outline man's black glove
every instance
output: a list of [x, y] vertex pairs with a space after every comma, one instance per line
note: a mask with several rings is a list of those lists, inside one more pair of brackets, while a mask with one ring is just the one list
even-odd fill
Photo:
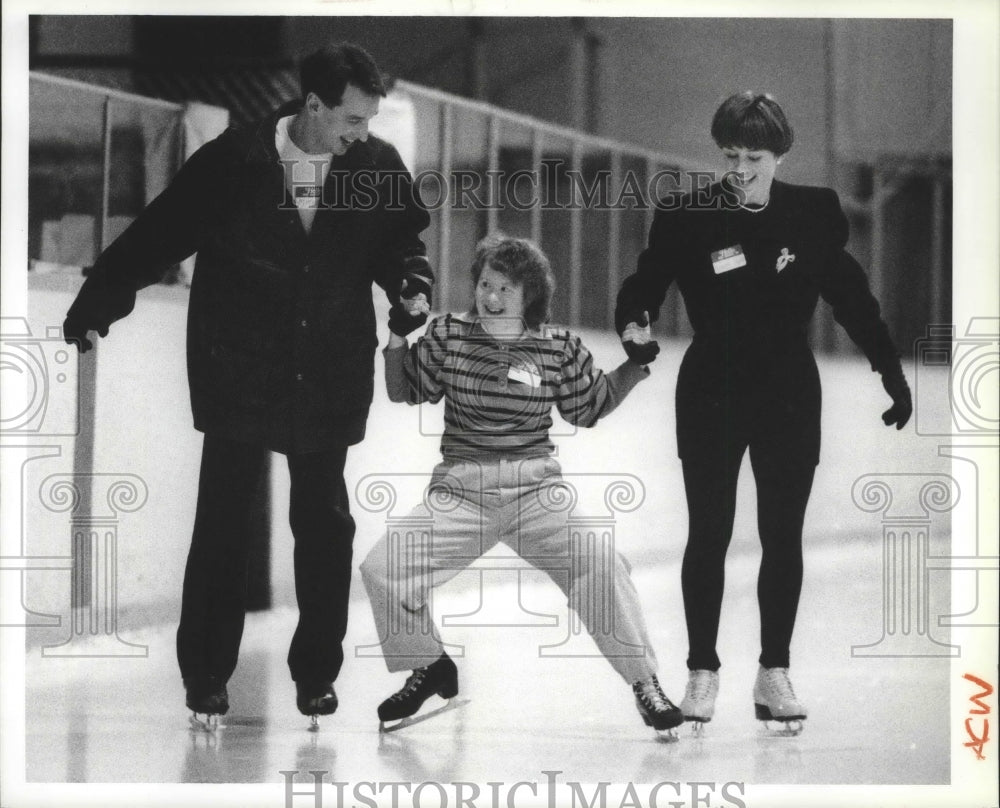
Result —
[[[628, 357], [634, 362], [641, 365], [647, 365], [654, 361], [660, 350], [658, 342], [650, 339], [640, 342], [635, 341], [635, 337], [641, 335], [635, 334], [630, 324], [634, 323], [641, 329], [647, 329], [650, 323], [647, 312], [642, 313], [627, 320], [627, 324], [622, 334], [622, 343]], [[648, 331], [644, 336], [648, 337]]]
[[95, 266], [82, 267], [82, 274], [86, 278], [63, 323], [63, 336], [67, 343], [76, 345], [79, 353], [85, 353], [95, 346], [87, 335], [89, 331], [96, 331], [102, 339], [109, 333], [110, 324], [128, 315], [134, 308], [136, 296], [136, 287], [127, 282], [111, 282], [105, 273], [95, 271]]
[[401, 299], [412, 299], [421, 293], [425, 295], [428, 306], [432, 305], [432, 290], [434, 282], [434, 276], [425, 256], [413, 256], [404, 260], [404, 266], [398, 294]]
[[415, 314], [411, 314], [406, 310], [405, 305], [401, 302], [396, 302], [390, 309], [388, 322], [390, 331], [399, 336], [404, 337], [425, 324], [427, 320], [427, 312], [422, 312]]
[[[87, 336], [89, 329], [84, 323], [75, 317], [69, 315], [65, 320], [63, 326], [63, 336], [67, 344], [76, 344], [79, 353], [84, 353], [93, 348], [93, 344]], [[96, 329], [100, 337], [104, 337], [108, 334], [107, 327]]]
[[888, 426], [895, 423], [897, 430], [902, 429], [911, 417], [913, 408], [910, 390], [901, 369], [896, 371], [883, 374], [882, 379], [883, 387], [892, 399], [893, 403], [891, 407], [882, 414], [882, 421]]
[[426, 309], [431, 306], [434, 276], [426, 257], [422, 255], [414, 255], [404, 259], [399, 285], [395, 295], [390, 295], [391, 305], [389, 319], [389, 327], [393, 334], [404, 337], [426, 323], [427, 319], [426, 311], [412, 313], [412, 304], [407, 303], [422, 294], [426, 301]]

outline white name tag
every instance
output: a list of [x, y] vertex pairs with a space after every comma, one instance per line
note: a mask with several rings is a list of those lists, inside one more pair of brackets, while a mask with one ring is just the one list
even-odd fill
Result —
[[541, 385], [541, 376], [537, 368], [518, 365], [511, 365], [508, 371], [508, 378], [512, 380], [531, 387], [536, 388]]
[[730, 247], [711, 253], [711, 257], [715, 274], [721, 274], [746, 265], [746, 258], [740, 245], [735, 245]]
[[322, 192], [322, 186], [304, 185], [299, 184], [294, 186], [295, 203], [298, 208], [316, 208], [318, 206]]

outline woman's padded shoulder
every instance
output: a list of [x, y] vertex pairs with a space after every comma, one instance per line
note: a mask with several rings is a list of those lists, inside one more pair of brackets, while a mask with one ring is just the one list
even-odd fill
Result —
[[721, 184], [717, 183], [696, 192], [676, 193], [662, 196], [657, 199], [653, 220], [653, 227], [656, 237], [669, 237], [672, 241], [689, 235], [700, 227], [710, 226], [706, 220], [705, 212], [725, 210], [729, 205], [735, 204], [735, 197], [730, 198]]
[[792, 212], [801, 226], [806, 232], [823, 241], [831, 240], [841, 246], [846, 243], [849, 233], [848, 221], [841, 207], [839, 197], [835, 190], [827, 187], [798, 185], [782, 185], [782, 191], [785, 197], [784, 208]]
[[657, 199], [654, 206], [654, 218], [664, 226], [673, 227], [680, 227], [691, 211], [697, 209], [700, 203], [693, 194], [675, 194], [663, 196]]
[[819, 186], [793, 185], [785, 185], [784, 187], [790, 206], [808, 215], [827, 217], [840, 214], [841, 208], [837, 192], [831, 188]]

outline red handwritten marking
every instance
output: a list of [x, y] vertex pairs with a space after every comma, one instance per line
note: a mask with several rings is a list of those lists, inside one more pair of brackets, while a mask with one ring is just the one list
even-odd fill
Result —
[[[974, 731], [972, 725], [973, 719], [968, 717], [965, 721], [965, 729], [971, 740], [964, 743], [964, 747], [971, 748], [975, 753], [978, 760], [986, 760], [984, 753], [986, 744], [989, 740], [989, 721], [985, 718], [981, 720], [982, 733], [978, 736]], [[978, 709], [970, 708], [969, 715], [981, 715], [988, 716], [992, 709], [983, 699], [991, 695], [994, 691], [993, 686], [976, 676], [966, 673], [964, 678], [984, 689], [982, 691], [971, 696], [970, 700]]]

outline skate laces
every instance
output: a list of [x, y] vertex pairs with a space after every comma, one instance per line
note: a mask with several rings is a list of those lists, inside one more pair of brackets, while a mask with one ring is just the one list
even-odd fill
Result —
[[427, 667], [414, 669], [406, 680], [402, 689], [391, 696], [389, 701], [400, 701], [407, 698], [420, 689], [424, 682], [427, 676]]
[[782, 701], [793, 702], [797, 700], [792, 686], [787, 668], [772, 668], [770, 669], [765, 669], [765, 675], [768, 686], [774, 695], [778, 696]]
[[712, 694], [715, 677], [714, 678], [711, 671], [692, 671], [687, 683], [685, 697], [694, 701], [700, 701], [708, 699]]
[[665, 695], [658, 681], [657, 677], [654, 675], [649, 679], [639, 681], [633, 684], [633, 690], [635, 694], [644, 704], [648, 708], [652, 710], [659, 711], [671, 709], [674, 706]]

